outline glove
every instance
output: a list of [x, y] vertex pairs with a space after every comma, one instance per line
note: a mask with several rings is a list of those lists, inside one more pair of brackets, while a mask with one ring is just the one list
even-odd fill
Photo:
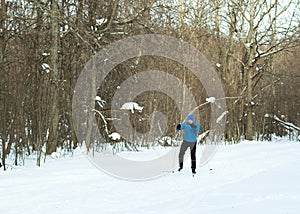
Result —
[[176, 127], [177, 130], [180, 130], [181, 128], [181, 124], [178, 124]]
[[196, 129], [196, 125], [192, 123], [191, 125], [190, 123], [191, 128]]

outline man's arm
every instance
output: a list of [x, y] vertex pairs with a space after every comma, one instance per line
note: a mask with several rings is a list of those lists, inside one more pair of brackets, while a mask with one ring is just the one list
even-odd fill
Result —
[[186, 128], [186, 122], [183, 122], [185, 123], [179, 124], [177, 125], [176, 128], [177, 131], [182, 130]]
[[198, 124], [197, 122], [196, 129], [198, 133], [201, 129], [201, 127], [199, 123]]
[[199, 123], [192, 123], [191, 125], [190, 123], [191, 129], [192, 127], [195, 131], [199, 132], [201, 129], [201, 128]]

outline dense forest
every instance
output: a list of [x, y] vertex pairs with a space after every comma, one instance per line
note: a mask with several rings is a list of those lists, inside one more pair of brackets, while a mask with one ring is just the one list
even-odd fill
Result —
[[[4, 167], [7, 156], [13, 154], [15, 163], [19, 165], [19, 160], [30, 154], [37, 154], [37, 165], [40, 165], [44, 155], [54, 153], [58, 148], [70, 151], [83, 144], [77, 137], [72, 119], [72, 100], [77, 79], [87, 62], [97, 53], [113, 42], [135, 35], [148, 34], [157, 34], [170, 36], [189, 43], [196, 48], [208, 59], [222, 81], [227, 109], [226, 126], [222, 137], [224, 141], [236, 143], [243, 139], [271, 140], [272, 135], [287, 136], [295, 140], [299, 134], [300, 118], [300, 71], [300, 3], [296, 0], [175, 0], [150, 0], [140, 1], [118, 0], [1, 0], [0, 31], [0, 133], [1, 162]], [[107, 77], [104, 85], [98, 87], [97, 96], [102, 100], [95, 100], [96, 115], [98, 123], [98, 128], [107, 142], [114, 144], [117, 140], [109, 138], [110, 134], [117, 131], [112, 122], [110, 107], [116, 88], [128, 78], [145, 70], [160, 70], [165, 71], [179, 79], [190, 89], [198, 105], [205, 103], [208, 96], [202, 85], [185, 66], [166, 58], [154, 56], [140, 56], [122, 62], [111, 71]], [[175, 137], [175, 126], [182, 118], [172, 99], [156, 91], [138, 95], [134, 101], [144, 107], [142, 111], [134, 114], [120, 110], [120, 114], [131, 114], [130, 120], [138, 132], [146, 132], [151, 125], [151, 112], [158, 110], [166, 115], [167, 127], [162, 136]], [[198, 109], [203, 133], [210, 128], [210, 108], [211, 102]], [[126, 142], [132, 146], [137, 142]], [[151, 142], [144, 139], [146, 145]], [[93, 133], [87, 132], [88, 137]]]

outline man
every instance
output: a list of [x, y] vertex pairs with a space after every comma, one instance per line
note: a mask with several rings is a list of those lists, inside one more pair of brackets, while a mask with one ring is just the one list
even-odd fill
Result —
[[196, 175], [196, 149], [197, 137], [198, 133], [201, 129], [200, 124], [196, 122], [194, 122], [194, 116], [192, 115], [188, 115], [187, 120], [187, 121], [182, 124], [178, 124], [176, 128], [177, 131], [182, 130], [184, 130], [183, 144], [182, 142], [179, 155], [179, 167], [178, 171], [181, 171], [183, 167], [183, 162], [185, 151], [189, 148], [190, 148], [191, 156], [191, 163], [192, 173]]

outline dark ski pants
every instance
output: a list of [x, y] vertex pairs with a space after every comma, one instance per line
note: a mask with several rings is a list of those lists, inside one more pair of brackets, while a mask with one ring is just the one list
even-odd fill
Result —
[[187, 142], [183, 141], [183, 142], [180, 149], [179, 156], [179, 167], [181, 167], [182, 169], [183, 165], [184, 155], [187, 149], [190, 148], [191, 156], [191, 167], [192, 169], [196, 169], [196, 142], [194, 143]]

